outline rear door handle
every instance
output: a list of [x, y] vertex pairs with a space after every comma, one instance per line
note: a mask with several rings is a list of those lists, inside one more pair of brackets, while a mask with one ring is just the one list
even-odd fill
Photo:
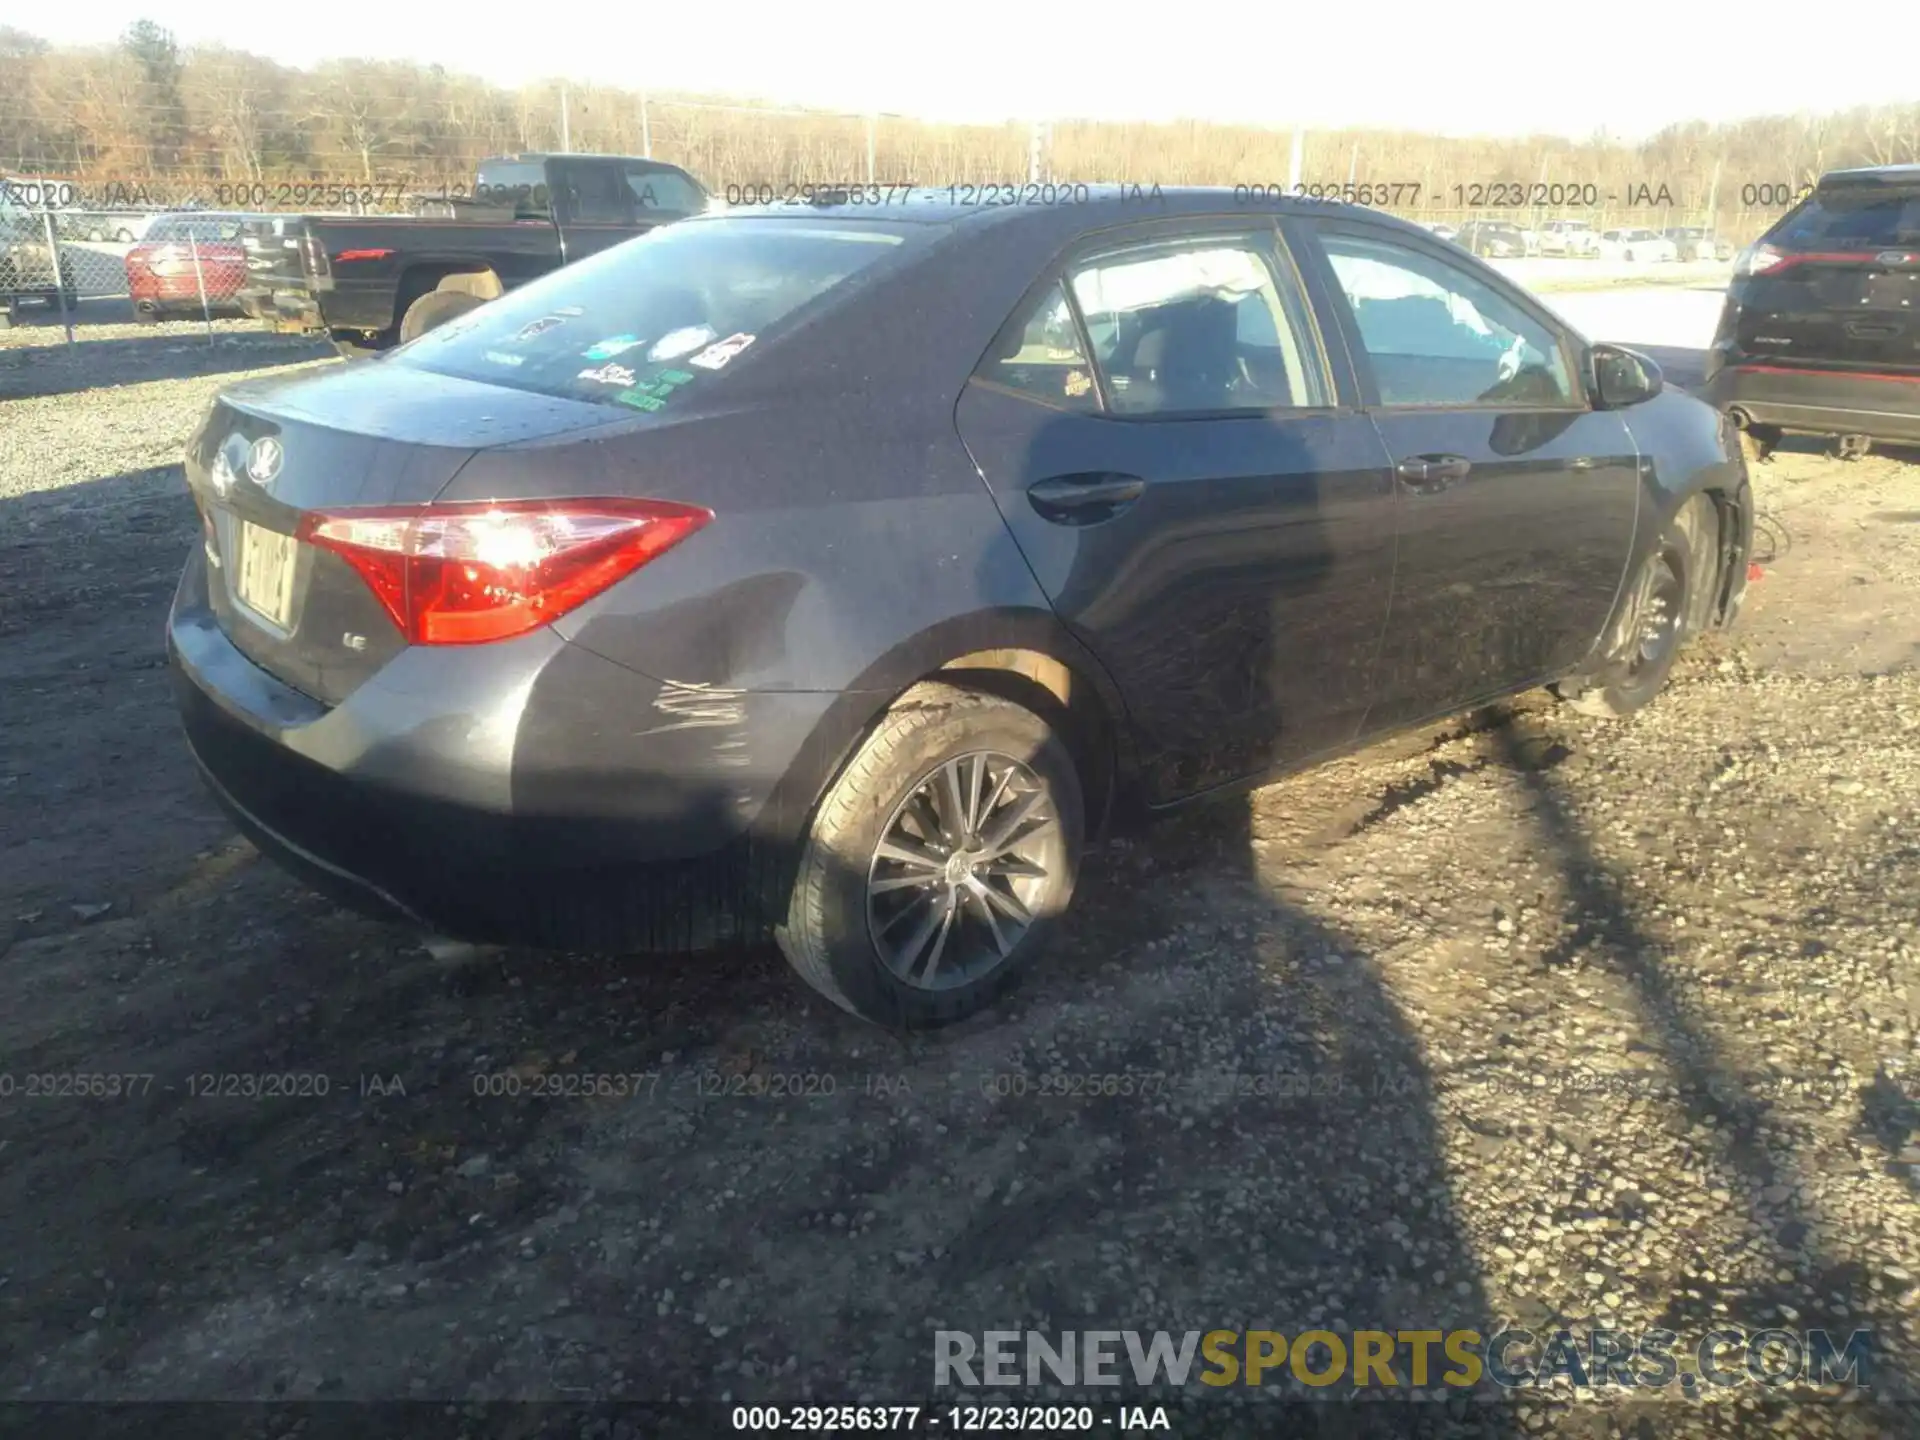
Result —
[[1466, 458], [1458, 455], [1430, 454], [1410, 457], [1399, 462], [1396, 468], [1396, 476], [1411, 489], [1421, 494], [1434, 493], [1443, 490], [1470, 472], [1471, 464]]
[[1139, 477], [1112, 473], [1089, 473], [1053, 477], [1037, 482], [1027, 490], [1028, 501], [1042, 517], [1059, 523], [1086, 524], [1106, 519], [1140, 498], [1148, 483]]

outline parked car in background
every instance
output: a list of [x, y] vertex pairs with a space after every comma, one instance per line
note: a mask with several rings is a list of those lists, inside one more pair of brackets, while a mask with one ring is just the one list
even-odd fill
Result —
[[1247, 786], [1391, 732], [1549, 682], [1583, 711], [1619, 717], [1653, 700], [1688, 640], [1737, 613], [1746, 580], [1752, 504], [1732, 427], [1629, 349], [1589, 344], [1515, 284], [1415, 226], [1360, 207], [1172, 190], [1150, 208], [1104, 187], [1076, 205], [977, 208], [924, 191], [901, 205], [731, 210], [675, 223], [536, 280], [377, 361], [230, 388], [189, 439], [185, 472], [202, 525], [168, 619], [168, 649], [187, 740], [217, 799], [264, 852], [351, 904], [463, 937], [595, 950], [676, 949], [771, 935], [809, 985], [856, 1015], [904, 1027], [951, 1021], [990, 1003], [1063, 923], [1086, 841], [1110, 822]]
[[82, 228], [86, 239], [91, 242], [131, 244], [143, 239], [154, 222], [163, 212], [148, 213], [126, 212], [103, 212], [86, 217]]
[[1711, 230], [1701, 227], [1674, 227], [1661, 233], [1674, 244], [1678, 259], [1685, 261], [1707, 261], [1732, 259], [1735, 249], [1730, 243], [1719, 240]]
[[294, 327], [327, 331], [344, 354], [364, 355], [390, 348], [535, 278], [648, 230], [708, 209], [709, 195], [691, 175], [676, 166], [633, 157], [528, 154], [485, 159], [478, 167], [473, 195], [434, 201], [438, 215], [386, 216], [309, 215], [302, 218], [303, 287], [276, 291], [273, 309]]
[[1624, 228], [1604, 231], [1598, 240], [1598, 254], [1601, 259], [1631, 262], [1674, 262], [1680, 257], [1673, 241], [1657, 231], [1645, 228]]
[[1419, 222], [1423, 227], [1440, 239], [1450, 242], [1456, 241], [1459, 233], [1459, 229], [1447, 222]]
[[1920, 164], [1833, 171], [1737, 259], [1707, 363], [1706, 396], [1727, 411], [1764, 456], [1787, 430], [1837, 435], [1842, 458], [1864, 454], [1874, 439], [1920, 443]]
[[45, 213], [21, 207], [0, 207], [0, 322], [10, 324], [28, 304], [72, 312], [78, 306], [78, 283], [73, 261], [57, 240], [49, 246]]
[[162, 215], [153, 221], [142, 240], [124, 256], [130, 294], [137, 316], [148, 320], [237, 308], [233, 301], [248, 277], [244, 234], [271, 217], [237, 213], [200, 211]]
[[1599, 237], [1588, 222], [1582, 220], [1554, 219], [1545, 222], [1538, 231], [1538, 251], [1541, 255], [1567, 257], [1593, 257], [1599, 254]]
[[1528, 239], [1521, 227], [1511, 221], [1489, 220], [1471, 220], [1462, 225], [1454, 242], [1472, 254], [1485, 258], [1513, 258], [1528, 254]]

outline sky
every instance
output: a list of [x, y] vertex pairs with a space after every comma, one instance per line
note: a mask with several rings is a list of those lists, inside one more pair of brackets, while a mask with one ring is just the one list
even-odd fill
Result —
[[[0, 21], [61, 44], [106, 43], [143, 15], [172, 30], [182, 45], [217, 42], [299, 66], [344, 55], [434, 63], [508, 85], [561, 77], [625, 86], [726, 94], [858, 113], [889, 112], [945, 121], [1068, 118], [1167, 120], [1186, 118], [1275, 126], [1403, 128], [1460, 135], [1546, 133], [1639, 139], [1674, 121], [1920, 101], [1920, 83], [1905, 64], [1864, 64], [1858, 27], [1795, 24], [1786, 50], [1752, 11], [1707, 2], [1625, 7], [1560, 0], [1538, 5], [1381, 0], [1294, 5], [1066, 4], [1044, 0], [815, 0], [777, 7], [765, 1], [500, 5], [500, 23], [445, 23], [441, 7], [392, 0], [377, 7], [155, 0], [59, 6], [0, 0]], [[1907, 1], [1874, 11], [1872, 54], [1920, 54], [1920, 4]]]

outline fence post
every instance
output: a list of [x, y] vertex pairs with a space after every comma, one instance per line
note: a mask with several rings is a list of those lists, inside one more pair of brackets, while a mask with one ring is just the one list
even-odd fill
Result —
[[75, 343], [73, 318], [68, 309], [59, 242], [54, 224], [53, 211], [49, 208], [42, 212], [46, 239], [53, 270], [53, 281], [56, 299], [62, 318], [66, 342], [70, 345]]
[[189, 243], [195, 270], [197, 286], [203, 314], [203, 321], [209, 346], [213, 343], [210, 312], [204, 281], [204, 277], [199, 250], [199, 239], [189, 224]]

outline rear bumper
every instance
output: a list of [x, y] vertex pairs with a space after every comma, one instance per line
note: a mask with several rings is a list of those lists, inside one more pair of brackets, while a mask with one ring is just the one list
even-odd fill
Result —
[[1920, 377], [1883, 377], [1823, 369], [1736, 362], [1723, 363], [1708, 376], [1703, 396], [1721, 410], [1739, 408], [1755, 423], [1817, 433], [1860, 434], [1891, 441], [1920, 442]]
[[406, 651], [333, 708], [294, 691], [252, 663], [192, 599], [191, 571], [169, 621], [168, 646], [175, 695], [189, 747], [216, 799], [257, 847], [312, 886], [356, 909], [473, 940], [584, 950], [693, 950], [763, 936], [778, 918], [806, 813], [803, 807], [771, 803], [789, 759], [803, 750], [831, 695], [750, 695], [718, 725], [680, 724], [662, 685], [545, 633], [464, 653]]

